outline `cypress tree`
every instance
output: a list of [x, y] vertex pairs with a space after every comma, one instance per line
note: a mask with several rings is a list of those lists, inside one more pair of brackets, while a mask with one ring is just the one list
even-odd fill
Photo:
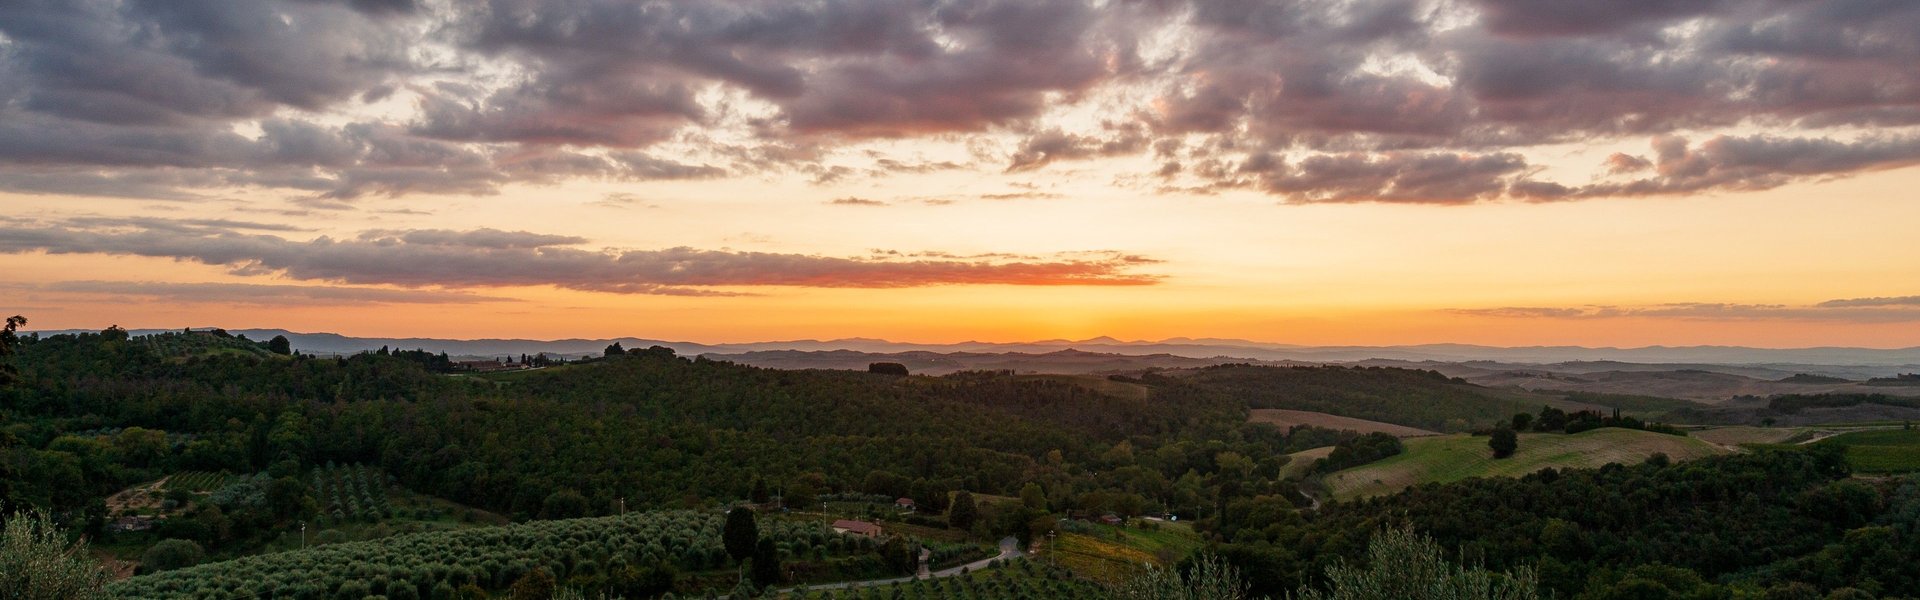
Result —
[[760, 538], [754, 547], [752, 557], [751, 576], [755, 585], [764, 587], [778, 583], [782, 580], [782, 568], [776, 543], [770, 538]]
[[753, 554], [755, 545], [760, 536], [757, 527], [753, 511], [743, 506], [729, 511], [723, 533], [723, 542], [728, 554], [736, 561], [744, 560]]
[[955, 496], [951, 506], [949, 507], [948, 518], [949, 523], [952, 527], [964, 530], [970, 530], [977, 519], [978, 512], [972, 495], [966, 491], [960, 491]]

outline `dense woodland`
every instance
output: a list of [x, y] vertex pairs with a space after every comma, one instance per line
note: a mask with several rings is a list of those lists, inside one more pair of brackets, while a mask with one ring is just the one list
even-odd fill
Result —
[[[1417, 487], [1392, 496], [1351, 503], [1336, 503], [1306, 517], [1248, 500], [1247, 508], [1263, 518], [1230, 522], [1217, 533], [1229, 541], [1221, 550], [1244, 570], [1258, 592], [1282, 592], [1338, 561], [1359, 557], [1370, 531], [1407, 524], [1458, 551], [1463, 559], [1497, 569], [1536, 567], [1543, 586], [1562, 597], [1625, 598], [1727, 598], [1737, 589], [1789, 588], [1798, 581], [1825, 592], [1849, 586], [1881, 596], [1920, 596], [1920, 500], [1920, 481], [1910, 478], [1869, 481], [1850, 479], [1839, 452], [1764, 451], [1670, 465], [1659, 457], [1644, 464], [1562, 472], [1548, 470], [1518, 479], [1492, 478]], [[1615, 590], [1632, 586], [1635, 577], [1666, 581], [1662, 587], [1729, 584], [1714, 590], [1676, 590], [1674, 595], [1633, 595]]]
[[1316, 411], [1448, 432], [1468, 431], [1533, 407], [1529, 403], [1511, 399], [1434, 371], [1376, 367], [1302, 367], [1286, 368], [1240, 365], [1222, 365], [1199, 370], [1188, 379], [1195, 384], [1242, 399], [1252, 408], [1273, 408]]
[[[1639, 423], [1631, 418], [1543, 410], [1522, 425], [1510, 419], [1534, 406], [1424, 370], [1231, 366], [1113, 378], [1143, 394], [1102, 393], [1100, 386], [982, 373], [929, 377], [846, 371], [780, 371], [676, 356], [664, 348], [622, 351], [588, 363], [486, 376], [439, 373], [445, 357], [404, 351], [316, 358], [254, 342], [198, 333], [156, 340], [109, 332], [20, 339], [11, 362], [18, 379], [0, 392], [0, 503], [46, 509], [65, 527], [107, 539], [105, 497], [128, 486], [179, 473], [233, 473], [200, 509], [170, 519], [164, 537], [192, 541], [212, 560], [246, 555], [299, 521], [387, 514], [380, 482], [526, 521], [678, 509], [706, 510], [775, 493], [798, 508], [832, 496], [910, 497], [933, 514], [915, 518], [927, 524], [1032, 539], [1065, 514], [1178, 514], [1263, 595], [1317, 585], [1332, 565], [1361, 560], [1374, 533], [1407, 525], [1490, 570], [1537, 569], [1541, 586], [1562, 598], [1736, 597], [1856, 588], [1880, 597], [1920, 596], [1920, 486], [1911, 479], [1853, 480], [1836, 452], [1771, 451], [1670, 465], [1667, 461], [1419, 487], [1388, 497], [1303, 511], [1295, 485], [1275, 478], [1291, 451], [1338, 445], [1325, 471], [1398, 453], [1391, 437], [1247, 423], [1250, 407], [1296, 408], [1453, 431], [1507, 427], [1560, 430]], [[645, 560], [623, 559], [619, 573], [645, 569], [699, 570], [732, 564], [700, 536]], [[878, 549], [846, 550], [807, 533], [779, 538], [779, 555], [859, 560]], [[1020, 499], [956, 507], [943, 517], [954, 492]], [[407, 579], [429, 595], [448, 574]], [[1627, 585], [1664, 587], [1674, 595], [1617, 591]], [[611, 557], [599, 557], [589, 573], [612, 574]], [[505, 570], [487, 571], [489, 588], [506, 584]]]

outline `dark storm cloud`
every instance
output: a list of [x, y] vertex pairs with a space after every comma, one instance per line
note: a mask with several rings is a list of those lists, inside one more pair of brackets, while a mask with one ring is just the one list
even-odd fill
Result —
[[[1539, 200], [1759, 188], [1909, 165], [1909, 130], [1920, 123], [1920, 3], [1895, 0], [1457, 0], [1299, 1], [887, 0], [639, 2], [624, 0], [499, 0], [424, 5], [414, 0], [25, 0], [0, 4], [0, 190], [192, 200], [211, 187], [256, 187], [304, 192], [308, 203], [338, 208], [360, 198], [421, 193], [488, 194], [515, 182], [549, 184], [578, 179], [633, 181], [798, 172], [821, 183], [996, 164], [1018, 173], [1062, 162], [1153, 154], [1152, 168], [1138, 177], [1175, 190], [1257, 189], [1296, 201], [1464, 202], [1509, 197]], [[1678, 135], [1710, 140], [1667, 160], [1620, 154], [1591, 181], [1532, 181], [1519, 154], [1543, 145]], [[867, 157], [871, 165], [826, 164], [838, 147], [875, 138], [962, 140], [979, 133], [1022, 136], [1013, 148], [979, 151], [972, 165]], [[1109, 123], [1077, 130], [1056, 116], [1068, 107], [1096, 109]], [[356, 110], [367, 101], [406, 97], [409, 114], [372, 117]], [[1780, 140], [1749, 140], [1717, 134], [1755, 126], [1775, 131]], [[702, 149], [717, 165], [664, 151], [674, 144]], [[1843, 128], [1861, 126], [1899, 129], [1865, 141]]]
[[725, 293], [701, 289], [712, 286], [782, 286], [848, 288], [893, 288], [959, 284], [1132, 286], [1157, 284], [1158, 276], [1133, 273], [1135, 268], [1157, 262], [1140, 256], [1109, 253], [1082, 254], [1030, 261], [956, 260], [881, 260], [810, 255], [675, 248], [656, 250], [586, 250], [573, 247], [586, 241], [575, 237], [492, 230], [455, 231], [443, 230], [370, 231], [354, 239], [337, 240], [325, 237], [302, 241], [199, 225], [163, 222], [141, 227], [118, 221], [105, 228], [74, 222], [43, 224], [18, 222], [0, 232], [0, 253], [99, 254], [153, 257], [227, 267], [235, 274], [366, 285], [463, 288], [517, 286], [549, 286], [597, 292], [694, 295]]

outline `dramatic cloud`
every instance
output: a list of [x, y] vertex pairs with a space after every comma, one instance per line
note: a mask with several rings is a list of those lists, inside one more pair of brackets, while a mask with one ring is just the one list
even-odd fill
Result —
[[1146, 147], [1148, 140], [1137, 127], [1110, 124], [1108, 128], [1118, 130], [1118, 135], [1108, 140], [1069, 134], [1056, 130], [1046, 132], [1033, 136], [1026, 140], [1012, 158], [1012, 164], [1006, 169], [1010, 172], [1033, 170], [1058, 160], [1071, 160], [1102, 156], [1112, 156], [1138, 153]]
[[70, 281], [43, 285], [32, 289], [82, 294], [108, 296], [113, 298], [140, 297], [184, 303], [248, 304], [270, 306], [304, 305], [321, 306], [347, 306], [359, 304], [465, 304], [508, 301], [502, 298], [455, 291], [417, 290], [347, 287], [230, 283], [188, 283], [97, 281]]
[[[130, 0], [30, 0], [0, 5], [0, 191], [193, 201], [234, 188], [281, 191], [333, 210], [382, 196], [495, 193], [513, 183], [676, 180], [799, 174], [821, 185], [959, 169], [1026, 175], [1068, 162], [1151, 156], [1153, 166], [1122, 180], [1172, 191], [1260, 190], [1294, 202], [1464, 203], [1500, 199], [1540, 201], [1762, 189], [1920, 163], [1920, 3], [1882, 0], [1771, 1], [1691, 0], [1376, 0], [1367, 2], [1002, 0], [642, 3], [623, 0], [416, 2], [409, 0]], [[1547, 146], [1655, 139], [1655, 157], [1614, 154], [1583, 177], [1540, 178]], [[966, 161], [910, 159], [871, 150], [898, 139], [962, 145], [975, 155]]]
[[1304, 160], [1297, 167], [1265, 179], [1266, 188], [1300, 202], [1351, 202], [1362, 201], [1460, 203], [1498, 196], [1506, 189], [1506, 178], [1525, 169], [1526, 164], [1520, 156], [1512, 154], [1473, 156], [1443, 153], [1409, 154], [1394, 153], [1376, 157], [1364, 155], [1321, 155]]
[[1130, 272], [1155, 261], [1138, 256], [1110, 253], [1065, 256], [1044, 260], [838, 258], [812, 255], [708, 250], [681, 247], [658, 250], [586, 250], [570, 247], [585, 242], [581, 238], [495, 230], [453, 231], [440, 230], [370, 231], [350, 241], [324, 237], [303, 241], [189, 224], [124, 227], [92, 227], [76, 223], [16, 224], [0, 233], [0, 253], [101, 254], [155, 257], [227, 267], [235, 274], [366, 285], [455, 288], [523, 286], [549, 286], [598, 292], [685, 295], [719, 295], [728, 293], [702, 288], [732, 286], [783, 286], [841, 288], [894, 288], [960, 284], [1130, 286], [1157, 284], [1159, 277]]
[[1613, 172], [1635, 172], [1651, 166], [1658, 176], [1622, 182], [1606, 182], [1572, 187], [1551, 183], [1525, 182], [1514, 185], [1514, 196], [1536, 200], [1553, 200], [1602, 196], [1634, 196], [1676, 194], [1708, 190], [1754, 190], [1774, 188], [1801, 179], [1920, 164], [1920, 134], [1901, 135], [1872, 135], [1851, 141], [1763, 136], [1715, 137], [1695, 147], [1680, 137], [1655, 138], [1656, 159], [1652, 160], [1617, 153], [1607, 161]]

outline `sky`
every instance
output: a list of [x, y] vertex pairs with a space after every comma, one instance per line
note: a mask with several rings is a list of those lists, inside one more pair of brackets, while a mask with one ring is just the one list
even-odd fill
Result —
[[1219, 337], [1302, 344], [1691, 345], [1911, 347], [1920, 344], [1920, 242], [1920, 3], [1901, 0], [815, 0], [810, 2], [570, 0], [21, 0], [0, 6], [0, 312], [27, 315], [31, 329], [124, 327], [268, 327], [372, 336], [565, 338], [626, 336], [709, 342], [862, 337], [923, 342]]

